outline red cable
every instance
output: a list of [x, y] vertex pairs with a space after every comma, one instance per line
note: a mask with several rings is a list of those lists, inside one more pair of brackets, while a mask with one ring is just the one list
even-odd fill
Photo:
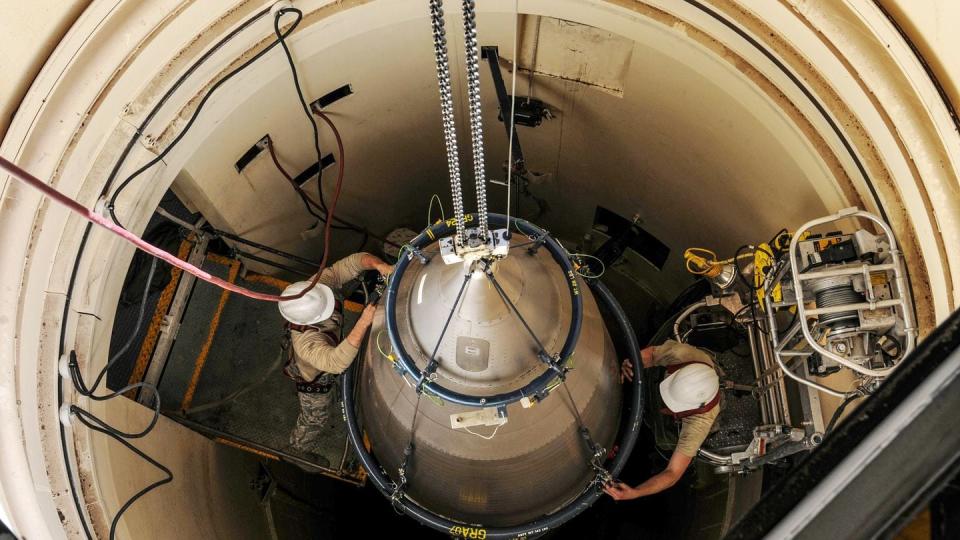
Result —
[[[222, 288], [253, 299], [275, 302], [300, 298], [315, 286], [326, 263], [328, 250], [325, 248], [320, 268], [308, 288], [296, 295], [286, 296], [273, 295], [250, 290], [239, 286], [212, 275], [164, 250], [152, 245], [125, 229], [114, 224], [104, 217], [91, 211], [79, 203], [3, 157], [0, 157], [0, 167], [14, 177], [87, 220], [109, 231], [134, 245], [145, 252], [187, 272], [202, 280]], [[341, 174], [337, 184], [336, 193], [331, 209], [332, 214], [339, 196], [342, 179], [342, 159], [341, 162]], [[328, 219], [325, 234], [325, 246], [329, 246], [329, 221]], [[342, 151], [342, 145], [338, 138], [338, 143]]]
[[[324, 249], [320, 267], [310, 287], [300, 294], [304, 294], [315, 285], [327, 263], [330, 245], [331, 228], [334, 218], [336, 207], [340, 196], [344, 174], [345, 163], [344, 165], [345, 154], [343, 143], [339, 132], [333, 123], [326, 114], [320, 111], [314, 111], [317, 115], [327, 123], [333, 132], [337, 143], [338, 148], [339, 160], [338, 177], [336, 182], [334, 195], [328, 212], [324, 230]], [[322, 163], [318, 163], [318, 167], [322, 167]]]

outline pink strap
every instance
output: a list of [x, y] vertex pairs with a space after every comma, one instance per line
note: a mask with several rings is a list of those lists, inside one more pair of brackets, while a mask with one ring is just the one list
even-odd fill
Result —
[[106, 218], [91, 211], [79, 203], [4, 158], [0, 156], [0, 167], [19, 180], [40, 191], [52, 200], [131, 243], [141, 250], [205, 281], [227, 290], [254, 299], [275, 302], [281, 301], [281, 296], [263, 293], [244, 288], [212, 275], [195, 266], [178, 258], [174, 255], [148, 243], [127, 230], [111, 222]]

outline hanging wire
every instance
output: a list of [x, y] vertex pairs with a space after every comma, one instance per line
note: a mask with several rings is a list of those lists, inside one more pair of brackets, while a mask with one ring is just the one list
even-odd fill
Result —
[[436, 201], [440, 210], [441, 216], [441, 221], [446, 221], [445, 215], [442, 203], [438, 194], [434, 193], [431, 198], [428, 208], [427, 221], [427, 228], [432, 224], [432, 210], [434, 201]]
[[519, 0], [514, 0], [514, 12], [515, 18], [513, 34], [513, 66], [511, 78], [511, 99], [508, 148], [507, 181], [507, 202], [506, 206], [507, 226], [508, 232], [510, 227], [512, 179], [512, 172], [514, 167], [513, 160], [513, 148], [515, 121], [516, 76], [519, 68], [518, 49], [517, 41], [518, 37], [519, 14], [518, 6]]
[[115, 540], [117, 526], [122, 515], [138, 500], [152, 490], [160, 486], [171, 482], [174, 478], [170, 469], [135, 446], [100, 418], [85, 410], [73, 404], [70, 408], [71, 413], [75, 414], [77, 419], [89, 429], [108, 435], [154, 467], [164, 473], [164, 477], [144, 487], [127, 500], [115, 515], [110, 525], [109, 534], [109, 540]]
[[102, 395], [95, 395], [96, 391], [111, 367], [125, 354], [139, 334], [157, 265], [157, 260], [153, 258], [141, 298], [137, 321], [127, 339], [118, 351], [112, 355], [98, 374], [92, 385], [88, 387], [83, 379], [75, 352], [71, 352], [68, 366], [72, 383], [79, 394], [95, 401], [107, 401], [134, 389], [149, 389], [154, 397], [152, 406], [153, 416], [145, 428], [138, 432], [126, 432], [118, 430], [90, 412], [76, 405], [70, 405], [70, 412], [83, 424], [90, 429], [109, 436], [164, 473], [165, 477], [146, 486], [129, 498], [115, 514], [110, 524], [109, 535], [110, 540], [115, 539], [117, 526], [124, 513], [141, 497], [156, 488], [173, 480], [173, 476], [170, 470], [153, 458], [131, 444], [126, 440], [145, 437], [157, 424], [160, 414], [160, 397], [155, 386], [146, 382], [139, 382]]
[[[309, 286], [294, 295], [284, 296], [262, 293], [236, 285], [209, 273], [144, 240], [126, 229], [116, 221], [112, 208], [115, 200], [111, 200], [107, 208], [114, 222], [95, 212], [5, 158], [0, 157], [0, 168], [16, 179], [39, 191], [56, 203], [60, 204], [92, 223], [106, 229], [151, 255], [200, 279], [226, 290], [254, 299], [274, 302], [299, 299], [309, 293], [316, 285], [323, 270], [326, 266], [329, 251], [331, 226], [342, 188], [343, 172], [342, 163], [335, 187], [334, 194], [324, 229], [324, 251], [320, 266]], [[275, 22], [275, 30], [279, 39], [274, 43], [283, 43], [283, 39], [293, 30], [302, 18], [302, 12], [295, 9], [285, 9], [278, 12]], [[284, 14], [290, 12], [296, 14], [297, 18], [285, 32], [280, 32], [278, 20]], [[299, 93], [300, 87], [296, 71], [290, 70]], [[135, 176], [130, 176], [121, 185], [117, 191], [121, 191]], [[139, 170], [135, 175], [151, 166], [152, 161]], [[338, 139], [338, 145], [342, 156], [342, 141]], [[212, 89], [205, 95], [204, 100], [211, 96]], [[305, 114], [310, 115], [309, 110], [305, 108]], [[165, 150], [169, 151], [173, 143]], [[182, 137], [184, 131], [177, 137]], [[249, 65], [249, 61], [243, 65]]]
[[74, 378], [78, 391], [85, 396], [92, 397], [93, 393], [97, 390], [110, 368], [118, 362], [132, 345], [139, 333], [145, 314], [146, 306], [157, 265], [157, 258], [152, 258], [151, 263], [143, 293], [140, 303], [138, 314], [134, 328], [129, 334], [127, 339], [118, 351], [111, 356], [108, 361], [98, 374], [91, 386], [88, 389], [78, 371]]
[[375, 338], [376, 345], [380, 354], [386, 359], [391, 362], [395, 362], [395, 359], [392, 354], [387, 354], [382, 347], [380, 340], [380, 338], [383, 333], [382, 329], [377, 334]]
[[398, 481], [394, 482], [393, 491], [390, 497], [391, 504], [395, 512], [401, 515], [403, 514], [399, 505], [404, 495], [404, 489], [408, 482], [406, 471], [412, 457], [413, 456], [415, 435], [416, 421], [418, 416], [421, 400], [423, 394], [418, 392], [413, 415], [411, 421], [408, 443], [405, 449], [403, 459], [398, 468]]

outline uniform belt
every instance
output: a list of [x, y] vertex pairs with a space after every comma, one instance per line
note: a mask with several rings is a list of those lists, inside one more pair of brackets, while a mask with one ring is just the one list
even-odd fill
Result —
[[301, 393], [318, 394], [325, 394], [330, 392], [334, 386], [334, 382], [332, 381], [314, 382], [297, 382], [297, 391]]
[[320, 372], [313, 380], [308, 381], [297, 375], [292, 376], [285, 369], [285, 374], [291, 377], [296, 383], [298, 392], [316, 394], [326, 394], [336, 385], [336, 375], [326, 372]]

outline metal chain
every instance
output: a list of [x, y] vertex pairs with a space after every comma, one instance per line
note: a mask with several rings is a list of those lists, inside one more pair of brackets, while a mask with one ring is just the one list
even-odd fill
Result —
[[456, 231], [455, 241], [458, 246], [462, 246], [465, 236], [464, 231], [464, 214], [459, 159], [454, 118], [452, 93], [446, 37], [442, 4], [442, 0], [429, 0], [430, 11], [435, 50], [437, 74], [441, 101], [441, 111], [448, 166], [450, 176]]
[[407, 471], [415, 449], [415, 435], [416, 423], [422, 397], [427, 390], [424, 386], [437, 367], [436, 356], [448, 327], [472, 275], [473, 265], [471, 270], [465, 274], [464, 280], [441, 332], [436, 346], [420, 381], [415, 388], [417, 395], [416, 403], [410, 426], [409, 440], [404, 452], [404, 456], [398, 468], [398, 479], [394, 484], [392, 493], [390, 497], [394, 509], [399, 512], [399, 505], [403, 497], [405, 488], [408, 484]]
[[584, 424], [571, 392], [568, 387], [565, 379], [561, 379], [561, 383], [567, 395], [578, 426], [578, 430], [588, 450], [588, 463], [595, 473], [595, 478], [591, 481], [591, 485], [598, 488], [611, 482], [614, 479], [604, 465], [604, 460], [606, 456], [606, 449], [595, 442], [590, 434], [589, 430]]
[[406, 473], [415, 448], [414, 442], [416, 422], [421, 402], [422, 393], [418, 389], [416, 403], [410, 427], [410, 434], [407, 446], [404, 451], [404, 456], [398, 468], [398, 480], [394, 482], [393, 489], [390, 497], [391, 503], [394, 509], [398, 514], [402, 514], [402, 510], [401, 503], [404, 496], [406, 486], [408, 485], [408, 478]]
[[481, 239], [486, 241], [488, 237], [486, 187], [480, 89], [479, 58], [479, 48], [476, 25], [475, 0], [462, 0], [465, 40], [465, 50], [467, 73], [470, 125], [477, 204], [478, 225]]

